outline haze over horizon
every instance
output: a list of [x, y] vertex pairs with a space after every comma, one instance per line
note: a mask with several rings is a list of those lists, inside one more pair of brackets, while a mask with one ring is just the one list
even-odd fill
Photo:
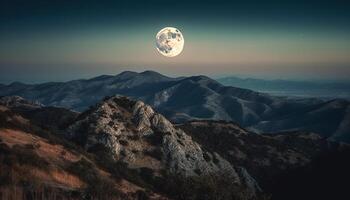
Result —
[[[350, 79], [322, 78], [309, 78], [293, 77], [269, 76], [249, 74], [230, 74], [214, 75], [201, 73], [195, 74], [186, 74], [162, 73], [159, 71], [151, 70], [148, 68], [137, 70], [125, 70], [119, 71], [115, 73], [89, 74], [73, 74], [69, 75], [52, 77], [32, 76], [18, 76], [14, 79], [10, 78], [6, 78], [0, 79], [0, 84], [6, 85], [14, 83], [35, 84], [39, 84], [51, 82], [67, 82], [77, 80], [86, 80], [93, 79], [100, 76], [116, 76], [124, 72], [133, 72], [140, 73], [148, 71], [151, 71], [162, 74], [162, 75], [174, 78], [183, 77], [202, 76], [206, 76], [214, 80], [230, 79], [231, 78], [238, 79], [242, 81], [249, 81], [251, 80], [271, 82], [280, 81], [300, 83], [320, 83], [325, 84], [329, 83], [350, 84]], [[35, 79], [32, 78], [35, 77]]]
[[[136, 71], [153, 70], [170, 76], [197, 75], [201, 74], [216, 77], [231, 75], [269, 79], [322, 80], [350, 80], [350, 23], [349, 2], [343, 1], [261, 1], [247, 3], [236, 1], [203, 2], [199, 1], [179, 1], [168, 3], [154, 0], [149, 2], [137, 1], [131, 4], [126, 1], [63, 1], [57, 2], [33, 1], [29, 2], [18, 0], [12, 1], [4, 0], [0, 7], [0, 83], [8, 83], [16, 81], [31, 83], [51, 81], [65, 81], [92, 77], [104, 74], [117, 74], [125, 70]], [[164, 26], [173, 26], [179, 28], [184, 35], [185, 45], [183, 52], [175, 58], [164, 58], [155, 49], [155, 34]]]

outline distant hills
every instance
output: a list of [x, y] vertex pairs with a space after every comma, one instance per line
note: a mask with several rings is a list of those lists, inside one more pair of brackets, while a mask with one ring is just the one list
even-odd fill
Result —
[[105, 75], [85, 80], [75, 80], [67, 82], [55, 82], [39, 84], [31, 84], [15, 83], [0, 87], [0, 96], [18, 95], [30, 100], [35, 100], [45, 105], [63, 107], [79, 111], [83, 111], [101, 100], [106, 96], [110, 96], [118, 94], [128, 96], [146, 102], [173, 122], [182, 122], [199, 119], [233, 121], [250, 130], [269, 133], [285, 132], [299, 130], [315, 132], [325, 137], [336, 140], [350, 142], [350, 104], [348, 100], [336, 99], [327, 101], [314, 98], [298, 98], [278, 97], [237, 87], [226, 86], [206, 76], [196, 76], [176, 78], [168, 77], [153, 71], [147, 71], [140, 73], [127, 71], [114, 76]]
[[300, 81], [278, 80], [269, 80], [250, 78], [242, 78], [231, 76], [217, 79], [217, 81], [227, 86], [232, 86], [254, 90], [268, 93], [279, 96], [309, 97], [314, 97], [326, 99], [339, 98], [343, 98], [350, 99], [350, 81], [346, 82], [346, 81], [339, 82], [331, 81], [313, 81], [315, 82], [307, 81]]

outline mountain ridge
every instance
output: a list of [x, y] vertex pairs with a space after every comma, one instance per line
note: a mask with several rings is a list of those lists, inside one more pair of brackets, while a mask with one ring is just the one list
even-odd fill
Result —
[[[82, 111], [106, 97], [118, 94], [128, 96], [146, 102], [173, 122], [182, 122], [195, 119], [206, 119], [234, 121], [245, 127], [258, 132], [272, 132], [295, 130], [302, 130], [315, 132], [333, 139], [340, 139], [350, 143], [350, 126], [346, 121], [350, 120], [349, 115], [345, 112], [349, 106], [348, 100], [337, 107], [333, 101], [326, 101], [314, 98], [292, 99], [285, 97], [276, 97], [267, 94], [241, 88], [225, 86], [216, 81], [205, 76], [198, 76], [174, 78], [165, 76], [153, 71], [137, 72], [126, 71], [114, 76], [102, 76], [85, 80], [78, 80], [60, 83], [49, 83], [28, 85], [24, 84], [7, 85], [1, 88], [0, 95], [6, 96], [13, 95], [18, 95], [31, 100], [36, 100], [46, 105], [62, 107]], [[321, 105], [325, 105], [323, 109], [317, 110]], [[331, 137], [336, 133], [336, 137]]]
[[350, 89], [350, 82], [345, 80], [343, 81], [327, 80], [329, 81], [298, 81], [277, 79], [271, 80], [262, 79], [254, 78], [241, 78], [234, 76], [228, 76], [230, 77], [217, 78], [216, 80], [222, 84], [228, 86], [233, 86], [250, 89], [262, 92], [267, 92], [275, 96], [291, 96], [295, 98], [301, 98], [312, 97], [321, 98], [329, 100], [335, 97], [340, 98], [345, 98], [349, 100], [350, 98], [349, 87]]

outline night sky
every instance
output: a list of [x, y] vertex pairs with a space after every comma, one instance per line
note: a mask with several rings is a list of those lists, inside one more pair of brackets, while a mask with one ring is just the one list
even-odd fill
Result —
[[[137, 71], [154, 70], [172, 76], [205, 74], [214, 77], [233, 75], [268, 78], [350, 80], [350, 4], [346, 1], [234, 1], [140, 1], [136, 0], [122, 1], [91, 1], [87, 0], [55, 1], [34, 1], [0, 0], [0, 83], [9, 83], [14, 81], [31, 82], [58, 81], [92, 77], [104, 74], [115, 74], [127, 70]], [[155, 49], [155, 34], [165, 26], [177, 27], [183, 33], [185, 41], [184, 51], [178, 57], [168, 58], [160, 55]]]

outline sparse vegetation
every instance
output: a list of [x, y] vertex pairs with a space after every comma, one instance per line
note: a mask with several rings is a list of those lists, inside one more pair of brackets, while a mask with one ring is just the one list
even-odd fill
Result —
[[141, 200], [149, 200], [150, 198], [149, 197], [149, 193], [148, 195], [145, 191], [141, 190], [138, 190], [136, 193], [136, 199]]
[[161, 144], [162, 144], [163, 139], [164, 135], [163, 133], [159, 132], [155, 132], [152, 134], [148, 135], [145, 137], [146, 141], [150, 143], [152, 145], [157, 146]]
[[131, 140], [136, 141], [140, 139], [140, 136], [136, 134], [132, 135], [128, 135], [127, 138]]
[[244, 188], [235, 184], [229, 176], [213, 174], [211, 175], [206, 175], [191, 177], [185, 177], [177, 174], [165, 173], [163, 179], [158, 179], [157, 186], [161, 192], [168, 194], [171, 198], [181, 200], [226, 200], [230, 199], [235, 200], [240, 200], [255, 199], [251, 197], [248, 197], [247, 192]]
[[111, 173], [112, 177], [116, 180], [120, 180], [123, 178], [137, 184], [142, 186], [146, 185], [146, 184], [141, 177], [139, 171], [135, 169], [132, 169], [128, 168], [128, 164], [114, 159], [112, 154], [111, 153], [107, 148], [102, 145], [98, 145], [89, 150], [93, 150], [95, 155], [94, 159], [95, 159], [97, 164], [101, 167], [107, 171]]
[[161, 149], [162, 148], [156, 147], [150, 150], [147, 150], [143, 153], [146, 155], [148, 155], [158, 160], [161, 160], [163, 155], [163, 153]]
[[140, 152], [138, 150], [134, 149], [132, 149], [131, 152], [135, 154], [138, 154]]
[[120, 192], [115, 188], [115, 185], [113, 181], [105, 177], [99, 175], [99, 173], [94, 165], [90, 162], [84, 158], [75, 163], [72, 163], [70, 167], [67, 170], [72, 173], [76, 175], [89, 185], [88, 186], [86, 190], [86, 195], [93, 199], [112, 199], [112, 197], [118, 197], [120, 196]]
[[148, 180], [152, 180], [154, 177], [154, 170], [150, 168], [145, 167], [141, 167], [143, 168], [140, 168], [139, 173], [142, 179], [146, 181]]
[[211, 161], [211, 158], [207, 152], [204, 152], [203, 156], [206, 161], [209, 162]]
[[31, 175], [30, 171], [37, 171], [43, 170], [48, 172], [50, 168], [47, 161], [36, 154], [32, 145], [27, 145], [23, 146], [17, 145], [10, 147], [3, 143], [0, 143], [0, 199], [8, 200], [13, 199], [33, 200], [52, 199], [79, 199], [79, 192], [77, 193], [71, 190], [69, 191], [49, 186]]
[[201, 173], [202, 173], [200, 169], [195, 169], [194, 171], [197, 175], [201, 175]]
[[126, 97], [122, 96], [124, 97], [114, 98], [113, 99], [115, 102], [116, 103], [120, 106], [128, 110], [131, 110], [133, 106], [134, 106], [136, 102], [134, 101], [132, 101]]
[[47, 170], [49, 169], [48, 163], [46, 160], [39, 156], [37, 154], [34, 150], [34, 147], [31, 145], [22, 146], [18, 145], [15, 145], [11, 148], [6, 145], [2, 143], [1, 142], [0, 149], [0, 163], [2, 163], [8, 166], [23, 165], [27, 165], [31, 166], [40, 167], [40, 169]]
[[217, 158], [215, 154], [213, 154], [213, 162], [216, 164], [220, 163], [219, 162], [219, 160]]

